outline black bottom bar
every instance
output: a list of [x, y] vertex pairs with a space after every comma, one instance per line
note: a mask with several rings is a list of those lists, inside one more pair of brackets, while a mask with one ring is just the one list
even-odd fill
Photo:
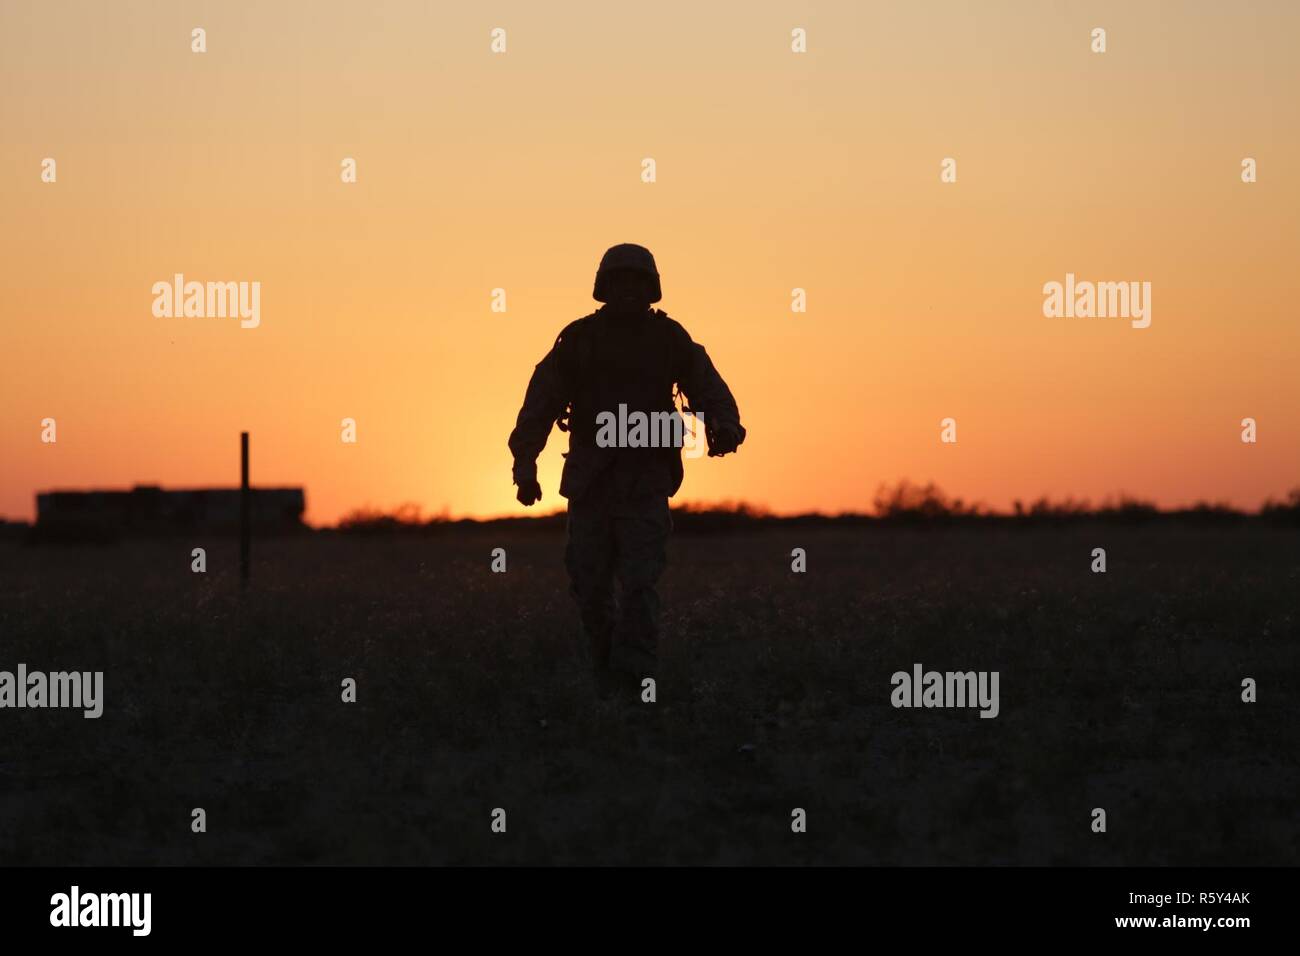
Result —
[[[1107, 939], [1168, 946], [1209, 939], [1228, 946], [1284, 933], [1293, 919], [1288, 899], [1295, 872], [1283, 869], [939, 869], [599, 869], [245, 868], [73, 869], [39, 868], [0, 870], [0, 910], [7, 939], [39, 937], [43, 943], [63, 937], [94, 945], [117, 938], [128, 941], [145, 923], [142, 895], [133, 909], [119, 896], [104, 904], [102, 894], [149, 894], [148, 937], [167, 942], [239, 943], [262, 938], [324, 943], [369, 942], [416, 934], [434, 944], [462, 939], [493, 943], [512, 933], [540, 944], [544, 937], [584, 939], [597, 927], [610, 942], [655, 936], [681, 940], [683, 932], [719, 933], [732, 941], [753, 937], [774, 944], [780, 934], [800, 939], [912, 940], [920, 953], [939, 939], [976, 943], [1044, 939]], [[77, 886], [78, 922], [119, 914], [118, 927], [52, 926], [50, 917], [71, 923], [72, 886]]]

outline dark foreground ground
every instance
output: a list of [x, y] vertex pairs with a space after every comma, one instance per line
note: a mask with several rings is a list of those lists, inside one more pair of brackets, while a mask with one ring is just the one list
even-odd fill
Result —
[[[0, 545], [0, 670], [105, 670], [105, 716], [93, 721], [69, 711], [0, 710], [0, 864], [443, 863], [1292, 864], [1300, 862], [1300, 738], [1296, 706], [1300, 544], [1296, 531], [1245, 524], [1217, 528], [1084, 525], [1050, 528], [777, 528], [725, 536], [678, 534], [665, 586], [666, 630], [658, 704], [597, 701], [575, 656], [575, 619], [565, 591], [559, 535], [487, 529], [422, 537], [320, 535], [258, 544], [254, 588], [239, 598], [232, 542], [156, 542], [80, 548]], [[937, 670], [999, 670], [1001, 715], [989, 721], [972, 710], [903, 710], [890, 707], [890, 675], [917, 662]], [[190, 573], [190, 547], [208, 546], [209, 573]], [[1092, 547], [1107, 548], [1109, 572], [1089, 573]], [[790, 573], [791, 548], [807, 548], [808, 573]], [[490, 553], [507, 548], [508, 573], [489, 573]], [[1241, 702], [1242, 678], [1258, 680], [1258, 703]], [[358, 680], [359, 702], [341, 703], [343, 678]], [[191, 833], [191, 808], [207, 810], [208, 832]], [[790, 832], [794, 807], [807, 810], [808, 833]], [[1092, 808], [1106, 808], [1107, 833], [1090, 831]], [[490, 832], [492, 809], [507, 810], [507, 833]]]

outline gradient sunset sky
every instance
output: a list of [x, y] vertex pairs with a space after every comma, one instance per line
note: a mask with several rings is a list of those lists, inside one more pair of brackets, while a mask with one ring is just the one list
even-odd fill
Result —
[[[352, 508], [419, 504], [427, 514], [516, 515], [506, 441], [531, 371], [565, 323], [590, 311], [593, 270], [607, 245], [644, 243], [659, 260], [666, 310], [706, 346], [736, 395], [750, 438], [736, 457], [690, 461], [679, 501], [746, 500], [782, 512], [868, 510], [877, 485], [906, 477], [997, 508], [1039, 497], [1137, 495], [1170, 507], [1205, 498], [1251, 508], [1300, 484], [1300, 333], [1297, 322], [1300, 143], [1300, 3], [444, 3], [45, 2], [0, 5], [0, 517], [31, 519], [36, 491], [157, 483], [170, 488], [237, 484], [239, 431], [252, 432], [254, 485], [304, 485], [311, 523], [331, 523]], [[1141, 331], [1122, 319], [1045, 319], [1042, 286], [1069, 273], [1086, 280], [1151, 282], [1152, 324]], [[241, 330], [237, 319], [153, 317], [151, 286], [180, 272], [188, 279], [261, 282], [261, 327]], [[542, 509], [554, 508], [565, 436], [555, 431], [541, 461]], [[1241, 419], [1258, 419], [1258, 444], [1241, 443]], [[339, 181], [343, 157], [357, 159], [358, 183]], [[939, 182], [943, 157], [957, 159], [957, 183]], [[957, 444], [939, 442], [944, 417], [957, 419]], [[507, 53], [490, 52], [491, 28], [507, 30]], [[1242, 158], [1258, 160], [1258, 183], [1241, 182]], [[807, 29], [808, 53], [790, 52], [793, 28]], [[791, 313], [792, 288], [807, 289], [808, 312]], [[1107, 53], [1090, 51], [1092, 28], [1107, 29]], [[208, 52], [190, 52], [192, 28], [206, 29]], [[57, 419], [58, 443], [40, 442], [45, 417]], [[43, 158], [57, 159], [57, 183], [40, 181]], [[345, 417], [357, 420], [357, 444], [339, 440]], [[642, 158], [656, 159], [657, 183], [641, 182]], [[493, 288], [506, 289], [508, 312], [490, 311]]]

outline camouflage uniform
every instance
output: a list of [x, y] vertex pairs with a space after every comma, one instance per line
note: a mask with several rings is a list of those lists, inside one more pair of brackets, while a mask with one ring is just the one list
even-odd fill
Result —
[[[567, 326], [534, 371], [510, 439], [516, 485], [536, 481], [536, 462], [554, 422], [570, 432], [560, 491], [569, 500], [566, 566], [597, 671], [613, 663], [617, 669], [645, 674], [654, 667], [659, 629], [659, 601], [655, 586], [666, 565], [666, 544], [671, 525], [668, 500], [682, 484], [681, 448], [600, 447], [597, 443], [597, 415], [626, 405], [629, 412], [673, 412], [675, 384], [712, 433], [718, 425], [729, 427], [743, 439], [736, 402], [706, 353], [679, 324], [659, 310], [609, 305]], [[614, 579], [621, 585], [621, 609], [615, 597]]]

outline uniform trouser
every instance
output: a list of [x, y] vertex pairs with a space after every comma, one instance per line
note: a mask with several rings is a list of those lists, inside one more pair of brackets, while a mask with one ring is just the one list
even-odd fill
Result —
[[[616, 659], [628, 656], [642, 663], [655, 661], [660, 627], [660, 601], [655, 587], [666, 565], [666, 546], [671, 527], [668, 499], [657, 495], [615, 495], [600, 486], [568, 505], [566, 564], [570, 578], [572, 595], [577, 603], [595, 667], [608, 667], [613, 648]], [[615, 579], [621, 587], [621, 602], [615, 597]]]

